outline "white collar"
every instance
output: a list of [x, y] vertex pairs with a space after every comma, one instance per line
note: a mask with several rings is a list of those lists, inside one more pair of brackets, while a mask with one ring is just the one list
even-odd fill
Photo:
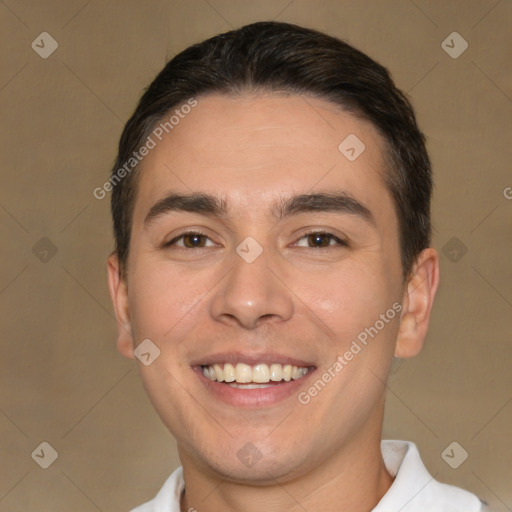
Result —
[[477, 512], [481, 510], [482, 503], [476, 496], [462, 489], [436, 481], [429, 473], [425, 467], [415, 444], [410, 442], [394, 440], [382, 440], [381, 446], [384, 462], [388, 471], [396, 479], [372, 512], [426, 512], [430, 511], [441, 512]]
[[[379, 502], [372, 512], [479, 512], [483, 509], [481, 502], [475, 495], [456, 487], [438, 482], [429, 474], [422, 461], [415, 444], [407, 441], [391, 440], [382, 440], [381, 445], [384, 462], [388, 471], [395, 479], [388, 491]], [[182, 467], [178, 467], [169, 477], [153, 500], [132, 510], [131, 512], [180, 512], [180, 497], [185, 486]]]

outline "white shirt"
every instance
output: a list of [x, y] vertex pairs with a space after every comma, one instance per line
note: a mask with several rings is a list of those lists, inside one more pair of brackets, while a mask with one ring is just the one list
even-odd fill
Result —
[[[384, 462], [388, 472], [396, 479], [372, 512], [482, 512], [486, 510], [481, 502], [475, 495], [460, 488], [438, 482], [429, 474], [421, 459], [416, 445], [412, 442], [392, 440], [382, 440], [381, 446]], [[185, 485], [182, 468], [180, 467], [172, 473], [154, 499], [132, 510], [131, 512], [180, 512], [180, 498]]]

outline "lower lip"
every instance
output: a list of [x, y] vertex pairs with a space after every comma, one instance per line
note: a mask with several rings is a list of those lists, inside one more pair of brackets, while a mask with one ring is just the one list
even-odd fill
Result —
[[310, 369], [306, 375], [299, 379], [286, 382], [281, 381], [264, 388], [252, 389], [234, 388], [224, 383], [210, 380], [204, 376], [202, 367], [197, 367], [195, 370], [206, 389], [213, 397], [229, 405], [245, 408], [260, 408], [272, 406], [281, 402], [292, 396], [296, 396], [303, 387], [309, 377], [314, 373], [315, 369]]

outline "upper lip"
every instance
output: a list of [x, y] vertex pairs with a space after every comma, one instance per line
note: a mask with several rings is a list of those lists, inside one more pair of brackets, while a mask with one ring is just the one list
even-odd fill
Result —
[[224, 352], [203, 356], [192, 363], [192, 366], [210, 366], [216, 363], [229, 363], [235, 365], [241, 363], [253, 366], [257, 364], [265, 364], [269, 365], [273, 364], [290, 365], [300, 367], [314, 367], [315, 365], [310, 361], [303, 360], [279, 354], [271, 353], [258, 353], [236, 352]]

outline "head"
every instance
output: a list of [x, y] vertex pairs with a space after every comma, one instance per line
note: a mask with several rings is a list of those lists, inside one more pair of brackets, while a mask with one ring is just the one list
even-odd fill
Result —
[[[161, 352], [150, 366], [141, 365], [142, 379], [159, 415], [177, 438], [182, 457], [232, 479], [266, 480], [269, 471], [275, 476], [299, 474], [359, 440], [380, 437], [385, 385], [392, 357], [410, 357], [421, 350], [438, 281], [438, 255], [430, 247], [431, 168], [424, 141], [409, 101], [395, 86], [386, 69], [347, 43], [315, 31], [283, 23], [263, 22], [223, 34], [186, 49], [168, 63], [145, 92], [123, 132], [112, 174], [112, 210], [116, 248], [109, 260], [109, 283], [119, 325], [118, 349], [131, 358], [135, 347], [148, 338]], [[222, 366], [239, 362], [257, 366], [258, 379], [275, 363], [307, 368], [306, 376], [259, 392], [258, 405], [248, 394], [205, 377], [215, 362]], [[262, 458], [255, 467], [244, 465], [239, 451], [254, 444]]]

